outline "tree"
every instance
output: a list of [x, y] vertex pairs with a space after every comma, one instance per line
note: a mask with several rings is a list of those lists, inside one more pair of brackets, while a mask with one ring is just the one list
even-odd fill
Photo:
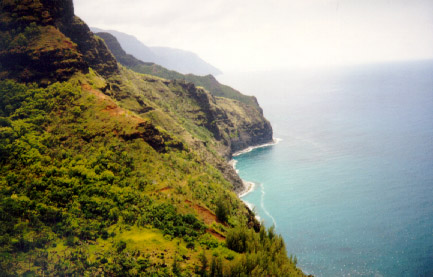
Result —
[[206, 271], [208, 264], [208, 259], [207, 259], [205, 251], [203, 250], [204, 251], [200, 254], [199, 259], [201, 263], [201, 267], [199, 272], [200, 276], [207, 276], [207, 272]]
[[213, 256], [212, 258], [211, 267], [211, 271], [210, 276], [213, 277], [222, 277], [223, 275], [223, 268], [222, 261], [221, 257], [217, 257]]
[[181, 270], [179, 264], [177, 260], [177, 256], [175, 254], [173, 261], [172, 267], [172, 271], [175, 276], [181, 276]]
[[218, 220], [222, 222], [227, 222], [229, 213], [229, 210], [227, 201], [222, 198], [219, 198], [216, 203], [216, 215]]

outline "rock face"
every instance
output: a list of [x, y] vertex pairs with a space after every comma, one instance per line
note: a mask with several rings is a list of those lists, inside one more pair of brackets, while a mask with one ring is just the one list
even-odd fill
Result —
[[59, 26], [61, 31], [73, 40], [78, 46], [78, 48], [83, 55], [85, 60], [89, 66], [96, 70], [99, 74], [105, 77], [109, 77], [113, 74], [118, 72], [117, 62], [113, 55], [107, 48], [103, 40], [94, 36], [87, 25], [78, 17], [74, 16], [70, 23]]
[[[194, 143], [198, 143], [197, 151], [208, 152], [203, 156], [220, 171], [232, 183], [235, 191], [239, 192], [243, 190], [242, 181], [230, 165], [222, 160], [211, 157], [209, 150], [216, 152], [227, 159], [231, 158], [232, 154], [247, 147], [266, 143], [272, 140], [272, 129], [270, 124], [265, 118], [255, 98], [245, 96], [237, 92], [227, 98], [223, 95], [214, 95], [190, 82], [165, 80], [148, 78], [140, 81], [140, 85], [135, 88], [128, 88], [126, 83], [143, 77], [121, 71], [117, 64], [119, 62], [132, 68], [147, 64], [125, 53], [115, 37], [105, 33], [95, 36], [84, 22], [75, 16], [71, 0], [24, 0], [18, 6], [15, 0], [5, 0], [1, 2], [0, 21], [0, 78], [11, 78], [26, 82], [37, 82], [45, 86], [52, 82], [66, 80], [77, 72], [88, 73], [91, 67], [101, 76], [110, 80], [103, 90], [120, 102], [125, 101], [127, 108], [143, 114], [166, 107], [173, 119], [172, 125], [177, 124], [189, 132]], [[163, 142], [171, 141], [168, 136], [154, 135], [157, 129], [153, 128], [140, 128], [131, 133], [121, 135], [126, 140], [141, 138], [146, 141], [157, 151], [164, 151]], [[194, 133], [186, 126], [197, 126], [211, 132], [203, 138], [200, 132]], [[172, 147], [182, 149], [183, 145], [171, 140]], [[187, 124], [177, 118], [178, 116], [188, 120]], [[135, 109], [130, 106], [132, 102], [137, 102]], [[210, 83], [217, 84], [213, 76]], [[171, 126], [162, 126], [170, 130]], [[124, 74], [131, 74], [127, 78]], [[132, 78], [125, 83], [125, 79]], [[185, 102], [181, 106], [178, 102]], [[246, 97], [248, 101], [241, 97]]]
[[137, 59], [133, 56], [129, 54], [127, 54], [121, 46], [117, 39], [112, 35], [110, 33], [102, 32], [98, 32], [100, 33], [96, 33], [96, 35], [104, 40], [106, 44], [109, 49], [113, 54], [119, 63], [128, 67], [135, 67], [146, 64], [146, 63], [141, 61]]
[[263, 116], [261, 109], [235, 100], [221, 97], [215, 97], [191, 83], [184, 83], [180, 82], [181, 85], [199, 105], [204, 113], [205, 117], [205, 127], [212, 132], [216, 140], [222, 141], [225, 146], [219, 152], [227, 158], [231, 158], [232, 154], [247, 147], [254, 146], [270, 142], [273, 138], [273, 133], [271, 125]]
[[74, 15], [74, 10], [72, 0], [23, 0], [18, 4], [13, 0], [4, 0], [0, 4], [0, 78], [11, 78], [26, 82], [38, 82], [42, 84], [47, 84], [51, 82], [65, 80], [78, 71], [87, 73], [90, 66], [104, 77], [108, 77], [118, 71], [117, 62], [113, 56], [102, 41], [94, 36], [87, 25]]
[[[228, 97], [224, 97], [224, 95], [214, 91], [209, 93], [199, 88], [192, 82], [179, 81], [173, 80], [173, 82], [182, 87], [187, 93], [184, 97], [188, 97], [194, 99], [199, 106], [204, 115], [196, 120], [197, 124], [203, 125], [213, 133], [215, 140], [222, 141], [224, 146], [219, 149], [220, 153], [227, 158], [230, 158], [233, 153], [248, 147], [266, 143], [272, 141], [272, 128], [269, 122], [263, 116], [262, 110], [254, 97], [249, 97], [247, 101], [241, 101]], [[145, 65], [147, 64], [126, 53], [122, 48], [116, 37], [109, 33], [98, 33], [96, 34], [104, 40], [108, 47], [120, 63], [137, 71], [140, 72], [140, 65]], [[212, 75], [207, 77], [211, 82], [213, 86], [221, 86]]]

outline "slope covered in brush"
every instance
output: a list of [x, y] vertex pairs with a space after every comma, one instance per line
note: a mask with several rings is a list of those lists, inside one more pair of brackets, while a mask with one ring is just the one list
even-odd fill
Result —
[[[189, 84], [136, 73], [117, 64], [103, 42], [94, 36], [80, 19], [74, 16], [72, 1], [7, 1], [1, 3], [1, 37], [5, 38], [0, 49], [1, 64], [0, 97], [0, 276], [30, 275], [77, 276], [99, 275], [122, 276], [181, 276], [202, 275], [219, 276], [260, 275], [303, 275], [288, 256], [281, 237], [259, 225], [253, 216], [233, 191], [242, 189], [241, 181], [223, 157], [240, 147], [237, 142], [250, 143], [234, 133], [236, 129], [258, 120], [234, 100], [214, 97], [204, 90]], [[41, 69], [39, 55], [44, 53], [47, 67]], [[25, 62], [16, 64], [9, 59], [21, 57]], [[43, 47], [31, 46], [43, 41]]]

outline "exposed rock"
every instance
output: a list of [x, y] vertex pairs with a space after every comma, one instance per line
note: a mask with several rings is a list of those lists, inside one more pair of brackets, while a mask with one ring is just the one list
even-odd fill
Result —
[[175, 148], [179, 150], [183, 150], [185, 148], [181, 142], [175, 141], [168, 135], [159, 131], [155, 126], [148, 122], [140, 122], [137, 126], [135, 131], [130, 133], [124, 133], [119, 136], [126, 140], [142, 139], [148, 143], [154, 149], [159, 152], [165, 152], [166, 147]]
[[109, 33], [103, 32], [98, 32], [100, 33], [96, 33], [96, 35], [103, 39], [105, 42], [107, 46], [116, 58], [118, 62], [122, 64], [123, 65], [130, 67], [135, 67], [140, 65], [144, 65], [145, 63], [126, 53], [122, 48], [118, 41], [114, 36]]
[[79, 18], [75, 16], [69, 24], [59, 25], [60, 30], [74, 41], [78, 46], [79, 51], [82, 53], [87, 64], [101, 75], [105, 77], [109, 77], [113, 74], [118, 72], [117, 61], [107, 48], [103, 40], [97, 37], [92, 33], [87, 25]]
[[74, 15], [74, 10], [72, 0], [23, 0], [18, 2], [14, 0], [4, 0], [0, 4], [0, 78], [11, 78], [26, 82], [38, 82], [45, 84], [56, 81], [64, 81], [78, 71], [87, 73], [90, 66], [105, 77], [118, 72], [117, 62], [105, 45], [103, 41], [95, 37], [86, 24]]
[[[77, 45], [72, 42], [53, 26], [40, 27], [40, 35], [35, 37], [29, 41], [26, 47], [17, 47], [0, 50], [1, 78], [11, 78], [26, 82], [38, 82], [43, 85], [55, 80], [61, 81], [66, 80], [77, 71], [87, 71], [88, 67], [84, 60], [82, 55], [78, 52]], [[41, 36], [48, 36], [52, 39], [48, 40], [42, 40], [38, 38]]]
[[222, 140], [227, 147], [221, 151], [225, 157], [230, 158], [233, 153], [246, 148], [270, 142], [273, 138], [273, 133], [271, 125], [263, 116], [261, 109], [235, 100], [224, 98], [217, 98], [202, 89], [198, 88], [192, 83], [178, 82], [200, 106], [206, 117], [205, 127], [212, 132], [216, 140]]

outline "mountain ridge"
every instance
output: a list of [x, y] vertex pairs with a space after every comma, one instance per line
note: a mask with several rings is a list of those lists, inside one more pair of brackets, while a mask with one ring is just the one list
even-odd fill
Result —
[[114, 30], [105, 30], [91, 26], [91, 30], [95, 33], [103, 32], [112, 34], [117, 38], [124, 49], [128, 52], [144, 62], [151, 62], [162, 66], [166, 68], [186, 74], [193, 74], [202, 76], [211, 74], [214, 75], [218, 75], [222, 73], [220, 70], [202, 59], [196, 54], [192, 52], [174, 48], [158, 46], [159, 47], [149, 47], [140, 41], [135, 37], [131, 35]]
[[108, 47], [119, 61], [122, 64], [137, 72], [156, 76], [171, 80], [185, 81], [194, 83], [197, 86], [203, 87], [209, 91], [212, 95], [234, 99], [242, 102], [260, 110], [261, 110], [256, 98], [253, 96], [247, 96], [228, 86], [219, 83], [213, 75], [199, 76], [192, 74], [182, 74], [178, 72], [164, 68], [163, 66], [153, 63], [145, 62], [136, 58], [132, 54], [127, 54], [115, 36], [109, 33], [100, 32], [95, 34], [103, 39], [104, 39]]

